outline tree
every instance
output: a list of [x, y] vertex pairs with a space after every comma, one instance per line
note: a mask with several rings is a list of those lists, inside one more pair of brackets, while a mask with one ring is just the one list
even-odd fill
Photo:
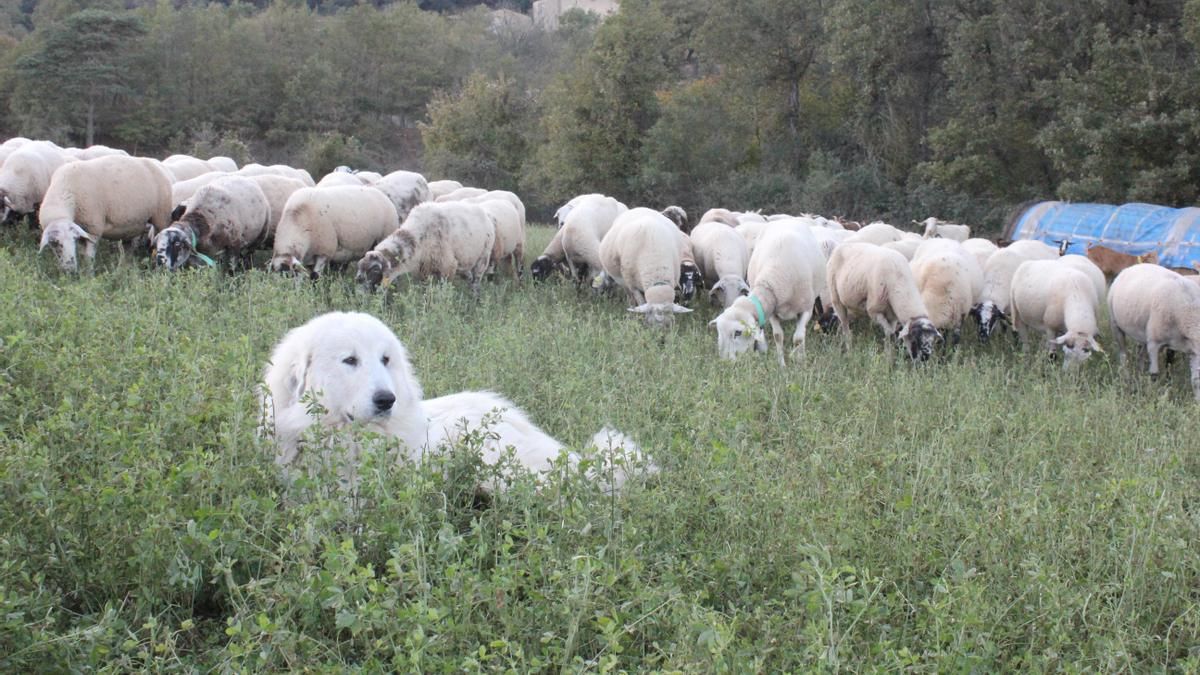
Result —
[[443, 94], [435, 97], [428, 107], [429, 122], [420, 126], [425, 147], [425, 166], [430, 176], [452, 176], [467, 184], [496, 189], [517, 190], [520, 173], [528, 155], [529, 126], [532, 119], [532, 102], [515, 85], [513, 81], [503, 76], [493, 81], [477, 73], [470, 78], [461, 93], [455, 96]]
[[22, 94], [16, 101], [29, 100], [51, 114], [58, 113], [62, 121], [76, 129], [81, 116], [85, 127], [84, 139], [87, 146], [94, 143], [97, 115], [107, 109], [114, 110], [120, 100], [134, 93], [130, 85], [132, 78], [129, 66], [139, 40], [146, 32], [141, 20], [132, 14], [95, 10], [85, 10], [71, 15], [60, 24], [56, 24], [42, 32], [41, 45], [35, 52], [19, 60], [15, 65]]

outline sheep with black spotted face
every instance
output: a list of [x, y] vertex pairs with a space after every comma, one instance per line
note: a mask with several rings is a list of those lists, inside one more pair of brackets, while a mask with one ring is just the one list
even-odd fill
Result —
[[186, 266], [202, 265], [227, 255], [240, 256], [243, 264], [264, 238], [271, 219], [271, 207], [258, 182], [249, 177], [229, 175], [221, 177], [202, 187], [193, 195], [184, 214], [172, 225], [158, 232], [151, 225], [150, 234], [157, 264], [173, 272]]
[[846, 242], [837, 247], [829, 259], [826, 273], [830, 299], [847, 343], [851, 337], [850, 320], [857, 315], [866, 315], [880, 327], [887, 338], [896, 337], [912, 360], [928, 360], [942, 337], [930, 319], [907, 260], [900, 253], [870, 243]]

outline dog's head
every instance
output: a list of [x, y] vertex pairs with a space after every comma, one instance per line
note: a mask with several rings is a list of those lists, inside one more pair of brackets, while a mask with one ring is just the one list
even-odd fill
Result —
[[305, 405], [304, 396], [310, 394], [322, 410], [320, 421], [329, 426], [339, 426], [357, 422], [387, 430], [393, 417], [409, 413], [419, 405], [422, 396], [419, 384], [413, 375], [406, 351], [393, 332], [379, 320], [369, 314], [334, 312], [322, 315], [289, 332], [275, 348], [265, 378], [276, 414], [295, 405]]

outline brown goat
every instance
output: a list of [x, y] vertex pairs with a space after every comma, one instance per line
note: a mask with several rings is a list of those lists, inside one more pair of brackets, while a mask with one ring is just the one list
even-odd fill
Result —
[[1153, 251], [1142, 255], [1131, 255], [1097, 244], [1088, 244], [1085, 255], [1102, 270], [1107, 277], [1112, 278], [1128, 267], [1141, 263], [1147, 263], [1158, 264], [1158, 259], [1157, 253]]

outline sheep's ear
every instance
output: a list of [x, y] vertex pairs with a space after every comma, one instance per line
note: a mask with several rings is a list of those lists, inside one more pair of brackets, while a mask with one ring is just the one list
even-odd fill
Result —
[[1054, 343], [1058, 345], [1063, 345], [1069, 338], [1069, 334], [1064, 334], [1054, 339]]
[[157, 228], [152, 224], [148, 223], [146, 227], [146, 236], [152, 243], [157, 233]]
[[714, 319], [709, 321], [707, 325], [715, 329], [717, 328], [717, 321], [718, 320]]
[[718, 290], [722, 288], [724, 282], [718, 282], [709, 290], [708, 295], [710, 301], [715, 302], [716, 300], [716, 294]]
[[1091, 346], [1094, 351], [1102, 354], [1106, 353], [1094, 335], [1090, 340]]
[[186, 203], [181, 203], [174, 208], [170, 214], [170, 218], [172, 222], [178, 221], [186, 212], [187, 207]]
[[751, 293], [751, 288], [743, 281], [739, 281], [739, 286], [738, 291], [739, 295], [747, 296]]
[[636, 307], [628, 308], [627, 311], [641, 314], [649, 313], [651, 307], [649, 303], [645, 303]]
[[673, 304], [672, 311], [677, 314], [682, 313], [691, 313], [693, 310], [678, 304]]
[[43, 229], [40, 241], [39, 248], [39, 253], [49, 244], [52, 238], [52, 230], [48, 228]]
[[908, 337], [909, 331], [909, 325], [906, 323], [898, 327], [895, 337], [899, 339], [904, 339]]
[[89, 233], [76, 223], [71, 223], [71, 233], [78, 239], [83, 239], [89, 241], [93, 244], [98, 243], [98, 239], [93, 235]]

